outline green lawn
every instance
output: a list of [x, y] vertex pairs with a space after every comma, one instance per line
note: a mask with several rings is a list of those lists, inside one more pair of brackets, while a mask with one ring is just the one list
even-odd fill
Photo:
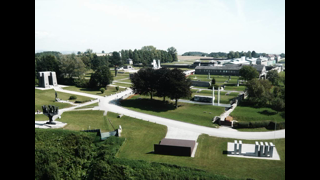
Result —
[[[98, 89], [82, 88], [74, 86], [70, 86], [68, 87], [64, 87], [63, 89], [72, 91], [81, 92], [89, 94], [97, 95], [102, 96], [108, 95], [107, 96], [111, 94], [115, 94], [117, 92], [115, 88], [116, 87], [111, 86], [107, 86], [107, 88], [103, 94], [102, 95], [101, 91]], [[123, 91], [125, 89], [123, 88], [119, 88], [119, 91]]]
[[212, 119], [216, 116], [221, 115], [224, 111], [224, 107], [220, 107], [208, 105], [204, 105], [185, 103], [178, 102], [178, 105], [182, 106], [175, 109], [173, 100], [168, 103], [163, 104], [162, 99], [160, 100], [155, 99], [151, 100], [148, 96], [147, 99], [137, 99], [140, 98], [145, 98], [146, 96], [135, 95], [131, 99], [121, 100], [121, 106], [136, 111], [144, 113], [162, 117], [176, 120], [194, 124], [201, 125], [209, 127], [216, 127], [216, 124], [212, 124]]
[[118, 82], [114, 83], [113, 84], [113, 85], [125, 87], [130, 87], [133, 85], [131, 84], [124, 83]]
[[[229, 104], [231, 100], [232, 99], [238, 96], [239, 93], [233, 92], [228, 95], [225, 95], [227, 92], [220, 91], [220, 103], [225, 104]], [[212, 96], [212, 90], [201, 90], [200, 92], [196, 93], [197, 90], [193, 89], [192, 88], [192, 93], [193, 91], [191, 98], [180, 98], [183, 99], [192, 99], [195, 95], [208, 96]], [[214, 91], [215, 97], [215, 101], [217, 104], [218, 100], [218, 91], [216, 90]]]
[[270, 108], [257, 108], [245, 106], [238, 105], [235, 109], [230, 115], [231, 116], [236, 120], [240, 122], [249, 121], [269, 121], [282, 122], [286, 120], [282, 116], [283, 113], [281, 112], [278, 113]]
[[[235, 139], [214, 137], [203, 134], [199, 136], [197, 141], [199, 144], [194, 158], [152, 154], [154, 144], [158, 144], [161, 139], [165, 137], [167, 130], [166, 126], [137, 119], [125, 116], [118, 118], [116, 113], [109, 112], [105, 118], [103, 115], [103, 111], [73, 111], [63, 113], [62, 117], [59, 121], [65, 122], [69, 124], [63, 129], [78, 130], [87, 129], [90, 124], [91, 129], [100, 128], [103, 132], [112, 131], [113, 129], [110, 123], [107, 119], [109, 119], [116, 129], [120, 124], [122, 127], [122, 132], [121, 136], [127, 138], [115, 157], [122, 158], [136, 160], [145, 160], [151, 162], [157, 162], [166, 163], [195, 168], [205, 170], [209, 173], [223, 175], [232, 178], [274, 179], [285, 179], [285, 139], [281, 139], [275, 140], [275, 145], [280, 156], [281, 161], [252, 159], [231, 157], [229, 157], [223, 152], [227, 150], [227, 142], [233, 142]], [[256, 140], [242, 140], [243, 143], [254, 143]], [[273, 140], [269, 140], [268, 142], [273, 142]]]
[[[53, 89], [45, 90], [41, 90], [35, 89], [35, 112], [38, 110], [42, 111], [42, 106], [45, 105], [51, 105], [58, 106], [60, 109], [69, 107], [73, 106], [67, 103], [60, 103], [55, 101], [55, 92]], [[64, 100], [68, 100], [70, 96], [74, 94], [70, 94], [61, 92], [57, 92], [58, 96], [59, 99]], [[71, 102], [75, 102], [76, 100], [81, 101], [94, 99], [89, 97], [81, 96], [77, 95], [77, 99], [75, 100], [69, 100]]]

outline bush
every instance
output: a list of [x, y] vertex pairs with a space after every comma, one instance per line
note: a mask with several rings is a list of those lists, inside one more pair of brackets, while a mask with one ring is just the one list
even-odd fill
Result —
[[233, 124], [233, 128], [237, 129], [240, 128], [259, 128], [264, 127], [269, 130], [274, 130], [276, 125], [276, 130], [283, 129], [285, 129], [285, 122], [280, 122], [276, 123], [272, 121], [255, 121], [251, 122], [234, 122]]
[[37, 79], [35, 79], [35, 85], [38, 85], [39, 84], [39, 80]]
[[100, 88], [101, 93], [103, 94], [105, 92], [105, 88]]
[[85, 88], [89, 87], [89, 79], [85, 79], [83, 76], [83, 78], [79, 78], [74, 80], [74, 82], [75, 86]]
[[117, 92], [119, 90], [119, 86], [117, 86], [115, 88]]
[[72, 100], [77, 99], [77, 96], [73, 95], [72, 94], [69, 98], [69, 100]]

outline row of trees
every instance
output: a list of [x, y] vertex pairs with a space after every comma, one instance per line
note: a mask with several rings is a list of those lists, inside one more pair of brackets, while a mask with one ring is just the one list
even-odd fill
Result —
[[143, 46], [140, 50], [134, 49], [134, 51], [130, 50], [132, 49], [126, 50], [122, 50], [120, 51], [121, 55], [121, 59], [123, 63], [124, 62], [129, 58], [133, 60], [133, 64], [136, 64], [141, 63], [145, 66], [151, 65], [149, 64], [152, 63], [153, 59], [158, 59], [163, 63], [176, 61], [178, 60], [177, 56], [177, 52], [176, 48], [172, 47], [170, 47], [166, 50], [168, 51], [163, 50], [159, 50], [155, 48], [156, 47], [149, 45], [151, 46]]
[[149, 68], [141, 68], [137, 73], [133, 74], [132, 79], [131, 77], [132, 86], [131, 88], [140, 94], [146, 95], [150, 95], [152, 100], [154, 94], [159, 97], [163, 97], [163, 101], [165, 101], [165, 96], [175, 100], [175, 105], [177, 108], [177, 102], [179, 98], [184, 97], [191, 97], [192, 92], [190, 91], [191, 82], [190, 78], [186, 78], [186, 77], [182, 70], [176, 68], [171, 70], [167, 68], [163, 68], [156, 70]]
[[[250, 58], [255, 57], [253, 58], [257, 58], [261, 56], [265, 57], [268, 54], [264, 53], [258, 53], [254, 51], [251, 52], [251, 51], [246, 52], [242, 51], [241, 52], [235, 51], [229, 51], [229, 53], [221, 52], [212, 52], [208, 54], [203, 52], [194, 51], [192, 52], [186, 52], [181, 55], [184, 56], [204, 56], [218, 58], [226, 58], [230, 59], [235, 58], [240, 58], [241, 56], [245, 56]], [[286, 54], [282, 53], [280, 54], [281, 58], [284, 58]]]

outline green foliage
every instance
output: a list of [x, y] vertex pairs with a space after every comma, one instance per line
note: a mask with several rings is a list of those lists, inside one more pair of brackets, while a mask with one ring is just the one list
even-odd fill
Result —
[[101, 93], [103, 94], [105, 90], [105, 88], [100, 88]]
[[243, 66], [239, 71], [240, 76], [245, 80], [250, 80], [258, 77], [259, 75], [259, 73], [254, 67], [250, 66]]
[[271, 85], [278, 85], [279, 81], [280, 81], [280, 77], [278, 72], [275, 70], [270, 70], [272, 71], [268, 71], [267, 75], [267, 79], [273, 84]]
[[115, 158], [115, 156], [125, 139], [113, 136], [104, 141], [95, 141], [96, 133], [90, 133], [56, 129], [39, 129], [35, 128], [35, 179], [142, 179], [214, 179], [230, 179], [220, 175], [214, 175], [202, 170], [163, 163], [151, 162], [140, 160], [131, 160], [119, 158]]
[[69, 98], [69, 100], [72, 100], [77, 99], [77, 96], [73, 95], [72, 94]]
[[233, 128], [237, 129], [244, 128], [259, 128], [263, 127], [270, 130], [274, 130], [276, 127], [276, 130], [283, 129], [285, 129], [285, 122], [278, 122], [276, 123], [272, 121], [250, 121], [246, 122], [234, 122], [233, 124]]
[[38, 85], [39, 84], [39, 80], [37, 79], [35, 79], [35, 85]]
[[119, 91], [119, 86], [117, 86], [115, 87], [116, 91]]
[[96, 69], [95, 73], [92, 74], [90, 78], [89, 85], [90, 88], [105, 87], [113, 82], [113, 77], [109, 68], [107, 65], [103, 65], [105, 66], [100, 66]]
[[89, 80], [88, 79], [84, 79], [86, 78], [82, 76], [77, 79], [74, 79], [74, 82], [75, 86], [85, 88], [89, 87]]

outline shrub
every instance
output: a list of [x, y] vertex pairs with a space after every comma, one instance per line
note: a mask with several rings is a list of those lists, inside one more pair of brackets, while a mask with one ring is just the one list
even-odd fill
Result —
[[89, 79], [85, 79], [83, 76], [83, 78], [79, 78], [74, 80], [74, 82], [75, 86], [85, 88], [89, 87]]
[[119, 86], [117, 86], [115, 88], [117, 92], [119, 90]]
[[101, 93], [103, 94], [105, 92], [105, 88], [100, 88]]
[[39, 80], [37, 79], [35, 79], [35, 85], [38, 85], [39, 84]]
[[77, 99], [77, 96], [73, 95], [72, 94], [69, 98], [69, 100], [72, 100]]

